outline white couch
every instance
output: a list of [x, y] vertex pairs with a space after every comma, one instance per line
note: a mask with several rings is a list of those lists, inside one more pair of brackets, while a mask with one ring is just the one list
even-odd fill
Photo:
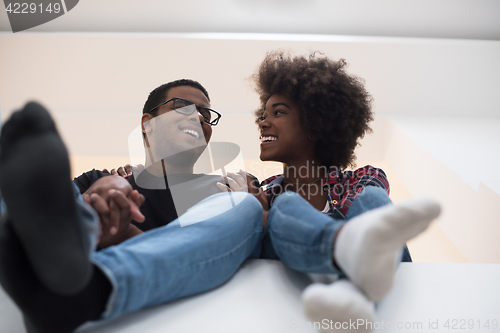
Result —
[[[97, 325], [88, 324], [81, 327], [77, 333], [191, 333], [195, 332], [210, 333], [252, 333], [319, 332], [314, 326], [303, 314], [300, 299], [301, 291], [311, 282], [307, 275], [290, 270], [279, 261], [267, 260], [248, 260], [228, 282], [212, 291], [153, 308], [126, 315], [109, 323]], [[371, 324], [379, 328], [373, 332], [489, 332], [500, 332], [500, 264], [448, 264], [402, 263], [397, 272], [394, 286], [389, 296], [378, 305], [378, 320]], [[19, 312], [0, 289], [0, 333], [25, 333]], [[488, 319], [490, 328], [484, 327]], [[498, 324], [494, 330], [494, 319]], [[454, 319], [457, 324], [453, 330]], [[449, 328], [445, 327], [447, 319]]]

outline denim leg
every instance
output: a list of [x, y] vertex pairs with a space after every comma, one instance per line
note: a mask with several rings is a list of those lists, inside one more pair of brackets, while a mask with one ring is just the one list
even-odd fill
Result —
[[6, 211], [6, 206], [3, 200], [3, 198], [1, 194], [1, 191], [0, 194], [0, 216], [2, 216]]
[[[233, 196], [241, 196], [241, 203], [219, 215], [203, 221], [182, 227], [178, 219], [161, 228], [154, 229], [119, 244], [94, 253], [93, 261], [108, 277], [113, 285], [113, 291], [102, 319], [109, 320], [125, 313], [171, 301], [215, 288], [229, 279], [254, 250], [262, 235], [262, 207], [255, 197], [246, 193], [238, 192]], [[194, 206], [183, 215], [191, 214], [195, 218], [208, 210], [213, 211], [227, 193], [220, 193], [206, 199]]]
[[100, 231], [99, 222], [99, 216], [92, 207], [85, 203], [81, 194], [77, 186], [73, 183], [74, 194], [76, 205], [77, 213], [81, 224], [84, 230], [89, 237], [83, 240], [88, 243], [84, 245], [89, 248], [89, 259], [96, 248], [97, 243], [97, 239], [99, 235]]
[[360, 194], [355, 198], [350, 207], [346, 215], [346, 219], [348, 220], [354, 217], [362, 214], [366, 212], [392, 203], [385, 189], [379, 187], [371, 186], [366, 186]]
[[266, 227], [271, 239], [274, 250], [283, 263], [295, 270], [311, 273], [334, 274], [341, 274], [341, 272], [333, 266], [332, 259], [333, 238], [338, 229], [346, 222], [342, 220], [339, 221], [317, 210], [298, 194], [291, 192], [285, 192], [275, 200], [270, 210]]
[[[255, 258], [265, 259], [280, 260], [273, 246], [273, 245], [269, 231], [269, 226], [266, 225], [266, 227], [263, 233], [262, 241], [259, 245], [259, 255]], [[251, 257], [254, 258], [254, 256]]]
[[[350, 219], [366, 212], [392, 203], [386, 191], [382, 188], [367, 185], [356, 198], [351, 205], [345, 219], [341, 220], [336, 220], [329, 216], [320, 212], [298, 195], [292, 192], [287, 192], [279, 196], [275, 201], [269, 213], [264, 240], [268, 233], [272, 243], [270, 247], [286, 265], [296, 270], [309, 273], [330, 274], [337, 274], [341, 278], [345, 276], [341, 271], [334, 267], [332, 262], [334, 237], [339, 228]], [[402, 261], [411, 261], [406, 245], [402, 252]]]

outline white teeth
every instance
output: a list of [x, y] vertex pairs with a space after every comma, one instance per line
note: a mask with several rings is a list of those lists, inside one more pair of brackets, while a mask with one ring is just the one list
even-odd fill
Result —
[[199, 136], [198, 132], [197, 132], [193, 130], [188, 129], [184, 129], [183, 132], [191, 135], [197, 138], [199, 138]]
[[277, 140], [277, 137], [271, 136], [264, 136], [260, 138], [260, 141], [263, 142], [269, 141], [273, 141]]

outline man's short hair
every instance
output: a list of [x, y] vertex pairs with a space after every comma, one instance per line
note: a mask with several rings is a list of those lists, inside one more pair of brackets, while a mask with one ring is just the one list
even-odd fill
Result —
[[[210, 102], [210, 99], [207, 91], [199, 82], [189, 79], [181, 79], [166, 83], [156, 88], [150, 93], [148, 98], [144, 105], [143, 110], [143, 114], [148, 112], [155, 107], [165, 101], [169, 90], [174, 87], [183, 86], [190, 86], [200, 90], [207, 98]], [[157, 109], [152, 112], [153, 117], [156, 115]]]

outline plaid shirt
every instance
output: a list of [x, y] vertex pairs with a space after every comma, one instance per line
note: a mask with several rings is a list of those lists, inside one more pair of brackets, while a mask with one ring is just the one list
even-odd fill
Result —
[[[383, 188], [389, 195], [390, 189], [386, 175], [382, 169], [376, 168], [368, 165], [353, 171], [343, 171], [336, 167], [331, 167], [328, 174], [324, 177], [321, 184], [324, 192], [327, 193], [327, 199], [329, 207], [329, 215], [337, 219], [344, 219], [352, 203], [364, 188], [366, 186], [375, 186]], [[270, 177], [262, 182], [261, 186], [267, 186], [265, 192], [267, 196], [271, 207], [275, 199], [282, 191], [283, 174]]]

